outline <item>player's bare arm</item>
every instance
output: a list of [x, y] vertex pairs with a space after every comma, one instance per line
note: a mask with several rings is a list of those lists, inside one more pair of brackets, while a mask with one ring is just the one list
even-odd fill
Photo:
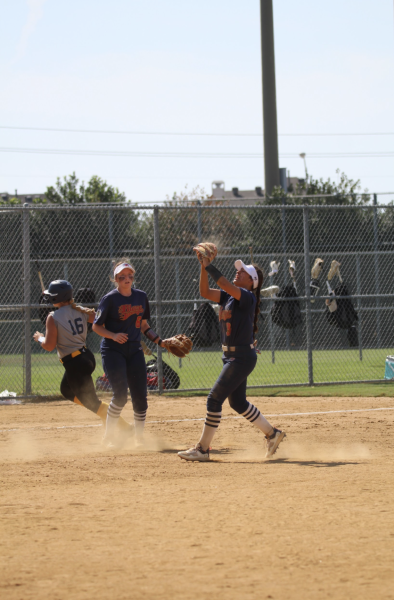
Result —
[[[205, 298], [213, 302], [219, 303], [220, 299], [220, 290], [210, 288], [209, 285], [208, 274], [205, 269], [203, 262], [201, 262], [200, 284], [199, 287], [200, 295]], [[209, 261], [206, 262], [209, 264]]]
[[56, 348], [57, 340], [57, 329], [52, 315], [51, 314], [47, 316], [46, 325], [46, 332], [44, 337], [42, 333], [36, 331], [32, 338], [37, 342], [41, 342], [40, 337], [45, 339], [41, 343], [42, 348], [47, 351], [51, 352]]
[[117, 333], [111, 332], [106, 329], [104, 325], [100, 325], [93, 323], [92, 329], [96, 333], [102, 337], [118, 342], [116, 343], [124, 344], [128, 339], [128, 335], [125, 333]]
[[[243, 286], [238, 287], [225, 278], [226, 277], [220, 273], [221, 272], [212, 265], [208, 258], [203, 258], [203, 262], [202, 264], [208, 281], [208, 277], [206, 267], [211, 267], [212, 271], [211, 275], [214, 277], [216, 282], [219, 287], [237, 300], [239, 300], [241, 296], [241, 292], [240, 287]], [[220, 291], [216, 290], [209, 290], [218, 294], [215, 299], [216, 303], [220, 301]], [[213, 269], [216, 271], [213, 274]]]

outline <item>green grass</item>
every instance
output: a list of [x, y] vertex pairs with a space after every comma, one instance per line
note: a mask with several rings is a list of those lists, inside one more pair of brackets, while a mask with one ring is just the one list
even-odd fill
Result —
[[[358, 350], [314, 351], [313, 356], [314, 382], [338, 381], [383, 380], [378, 384], [357, 384], [340, 386], [336, 385], [326, 386], [285, 388], [281, 391], [281, 385], [307, 384], [308, 378], [307, 351], [275, 351], [275, 362], [272, 363], [271, 353], [267, 351], [261, 353], [258, 357], [256, 368], [248, 379], [248, 385], [253, 386], [269, 385], [277, 387], [265, 389], [264, 394], [271, 395], [350, 395], [389, 395], [391, 387], [383, 382], [386, 355], [394, 353], [393, 349], [363, 350], [363, 361], [359, 360]], [[193, 351], [188, 359], [183, 359], [181, 368], [178, 359], [165, 354], [164, 359], [180, 376], [182, 388], [210, 388], [217, 377], [222, 365], [220, 352], [203, 352]], [[47, 354], [32, 354], [32, 389], [34, 394], [45, 395], [59, 395], [59, 384], [64, 371], [55, 353]], [[23, 394], [23, 355], [2, 355], [0, 359], [0, 391], [6, 389]], [[103, 373], [101, 365], [101, 357], [97, 353], [96, 358], [97, 364], [94, 379]], [[261, 394], [260, 390], [250, 390], [251, 394]]]

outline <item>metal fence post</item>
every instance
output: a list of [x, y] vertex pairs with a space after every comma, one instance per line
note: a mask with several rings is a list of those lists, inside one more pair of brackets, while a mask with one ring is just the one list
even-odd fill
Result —
[[[272, 364], [275, 364], [275, 337], [271, 311], [273, 306], [273, 302], [270, 298], [268, 305], [269, 309], [268, 320], [269, 335], [270, 341], [271, 356], [271, 360]], [[273, 259], [272, 254], [270, 257], [270, 261], [274, 260]], [[273, 279], [271, 275], [271, 284], [273, 283]]]
[[309, 207], [303, 207], [303, 220], [304, 242], [304, 257], [305, 279], [306, 312], [307, 353], [308, 357], [308, 377], [309, 385], [313, 385], [314, 382], [313, 377], [313, 363], [312, 342], [313, 344], [312, 335], [312, 318], [310, 297], [310, 273], [311, 269], [310, 264], [310, 250], [309, 227]]
[[24, 204], [24, 209], [22, 212], [22, 233], [23, 263], [23, 294], [25, 307], [24, 310], [24, 350], [25, 354], [24, 367], [25, 371], [24, 376], [24, 393], [26, 396], [31, 395], [32, 390], [31, 385], [31, 316], [30, 303], [31, 299], [30, 268], [30, 216], [28, 208], [29, 204]]
[[[175, 274], [176, 294], [176, 298], [177, 302], [176, 306], [177, 324], [177, 330], [176, 328], [177, 334], [182, 333], [181, 328], [181, 308], [179, 303], [180, 297], [180, 280], [179, 263], [179, 259], [177, 256], [175, 259]], [[183, 359], [179, 358], [179, 367], [182, 367], [182, 360]]]
[[197, 211], [197, 234], [198, 242], [199, 244], [202, 240], [202, 213], [201, 202], [199, 199], [197, 202], [198, 206]]
[[[159, 218], [159, 207], [155, 205], [154, 210], [154, 252], [155, 274], [155, 289], [156, 311], [156, 330], [158, 335], [162, 338], [162, 324], [161, 283], [160, 260], [160, 241]], [[161, 347], [158, 346], [157, 354], [158, 378], [158, 390], [161, 395], [163, 391], [163, 374], [162, 351]]]
[[[283, 195], [282, 200], [281, 218], [282, 224], [282, 249], [284, 257], [283, 258], [283, 262], [286, 263], [287, 254], [286, 231], [286, 215], [285, 211], [286, 201], [286, 197], [287, 196]], [[287, 328], [285, 332], [286, 338], [286, 348], [289, 352], [290, 348], [290, 336], [289, 331]], [[288, 280], [288, 273], [287, 266], [285, 263], [284, 268], [284, 283], [286, 287]]]
[[109, 209], [108, 214], [108, 226], [109, 244], [110, 266], [110, 273], [113, 269], [114, 250], [113, 245], [113, 211]]
[[[363, 358], [362, 353], [362, 321], [361, 302], [361, 298], [359, 297], [357, 302], [358, 314], [358, 329], [359, 351], [359, 358], [361, 362]], [[357, 295], [360, 296], [361, 294], [361, 279], [360, 258], [358, 254], [356, 256], [356, 268], [357, 290]]]
[[377, 348], [381, 348], [381, 334], [380, 311], [380, 300], [379, 296], [380, 292], [379, 269], [379, 257], [378, 252], [379, 248], [378, 227], [377, 200], [377, 194], [373, 194], [373, 219], [374, 241], [374, 263], [375, 279], [376, 307], [376, 322], [377, 344]]

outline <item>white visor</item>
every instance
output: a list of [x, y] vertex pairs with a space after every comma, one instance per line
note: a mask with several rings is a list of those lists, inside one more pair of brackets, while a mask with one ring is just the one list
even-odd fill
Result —
[[242, 260], [236, 260], [234, 264], [237, 271], [239, 271], [243, 269], [252, 277], [253, 283], [253, 289], [254, 289], [258, 287], [258, 275], [256, 270], [254, 266], [252, 265], [245, 265]]
[[122, 263], [115, 268], [114, 272], [114, 276], [115, 276], [125, 269], [129, 269], [133, 271], [133, 273], [135, 272], [133, 267], [130, 264], [126, 263]]

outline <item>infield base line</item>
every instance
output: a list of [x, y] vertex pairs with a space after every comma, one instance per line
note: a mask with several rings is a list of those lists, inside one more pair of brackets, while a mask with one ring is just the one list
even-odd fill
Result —
[[[351, 409], [324, 411], [302, 412], [269, 414], [265, 414], [266, 417], [276, 417], [299, 416], [307, 416], [329, 414], [339, 414], [361, 412], [392, 411], [394, 407], [383, 407], [381, 408]], [[102, 423], [98, 424], [77, 425], [61, 426], [37, 426], [21, 428], [4, 429], [0, 430], [0, 433], [19, 431], [36, 430], [59, 430], [66, 429], [89, 428], [102, 427]], [[193, 418], [164, 420], [146, 421], [147, 424], [174, 423], [177, 422], [185, 422], [204, 421], [205, 417], [200, 418]], [[243, 419], [243, 416], [227, 416], [222, 418], [222, 420], [237, 419]]]

